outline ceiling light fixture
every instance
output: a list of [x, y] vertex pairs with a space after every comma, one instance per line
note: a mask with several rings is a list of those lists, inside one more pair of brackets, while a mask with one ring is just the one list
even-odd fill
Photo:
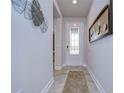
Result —
[[72, 2], [73, 4], [77, 4], [77, 0], [73, 0]]

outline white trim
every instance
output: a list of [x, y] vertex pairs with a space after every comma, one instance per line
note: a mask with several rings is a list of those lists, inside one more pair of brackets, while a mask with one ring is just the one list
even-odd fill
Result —
[[41, 91], [40, 93], [47, 93], [50, 88], [52, 85], [54, 81], [54, 79], [52, 78]]
[[87, 65], [85, 64], [82, 65], [85, 67], [87, 67]]
[[61, 70], [62, 68], [62, 66], [55, 66], [55, 70]]
[[106, 93], [104, 89], [100, 83], [95, 76], [88, 66], [87, 65], [88, 72], [89, 72], [91, 77], [96, 85], [100, 93]]
[[21, 88], [17, 90], [16, 93], [23, 93], [23, 88]]
[[68, 66], [67, 65], [67, 64], [63, 64], [62, 67]]
[[85, 64], [76, 64], [78, 65], [70, 64], [63, 64], [62, 67], [69, 66], [80, 66], [87, 67], [87, 65]]

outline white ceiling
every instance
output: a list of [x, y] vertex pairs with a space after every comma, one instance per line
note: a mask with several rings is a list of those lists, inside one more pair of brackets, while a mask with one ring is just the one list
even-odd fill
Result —
[[74, 4], [73, 5], [72, 0], [56, 0], [59, 6], [61, 12], [64, 17], [86, 17], [88, 14], [90, 6], [91, 6], [92, 0], [77, 0], [77, 4]]

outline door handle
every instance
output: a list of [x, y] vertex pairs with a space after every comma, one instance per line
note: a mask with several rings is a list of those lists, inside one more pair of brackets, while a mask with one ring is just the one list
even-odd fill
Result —
[[67, 45], [67, 48], [69, 48], [69, 45]]

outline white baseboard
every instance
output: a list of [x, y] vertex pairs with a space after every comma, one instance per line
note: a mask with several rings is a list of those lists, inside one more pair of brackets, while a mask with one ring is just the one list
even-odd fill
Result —
[[55, 70], [61, 70], [62, 68], [62, 66], [55, 66]]
[[62, 67], [68, 66], [67, 65], [67, 64], [63, 64]]
[[87, 65], [85, 64], [80, 64], [76, 65], [68, 64], [63, 64], [62, 67], [69, 66], [82, 66], [87, 67]]
[[87, 65], [85, 64], [82, 65], [85, 67], [87, 67]]
[[52, 78], [41, 91], [40, 93], [47, 93], [50, 88], [52, 85], [54, 81], [54, 79]]
[[102, 86], [97, 79], [93, 73], [88, 66], [87, 68], [92, 78], [98, 89], [100, 93], [106, 93]]

